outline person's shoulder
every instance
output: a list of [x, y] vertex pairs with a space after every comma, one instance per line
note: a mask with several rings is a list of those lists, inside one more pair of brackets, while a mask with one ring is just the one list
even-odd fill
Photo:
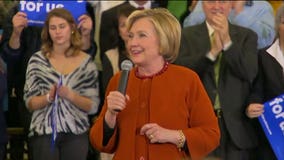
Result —
[[197, 37], [203, 34], [206, 29], [205, 21], [204, 23], [198, 24], [191, 26], [184, 27], [182, 30], [182, 36], [187, 39], [193, 39], [193, 40]]
[[38, 51], [33, 54], [32, 55], [29, 60], [30, 63], [34, 61], [38, 61], [36, 62], [41, 61], [42, 61], [46, 58], [45, 57], [42, 53], [42, 51]]
[[190, 26], [189, 26], [182, 28], [182, 34], [196, 33], [203, 32], [203, 28], [207, 26], [206, 25], [205, 22], [202, 22], [202, 23]]
[[79, 55], [77, 57], [80, 62], [80, 65], [81, 67], [90, 71], [95, 71], [95, 72], [97, 71], [97, 67], [94, 61], [90, 55], [85, 52], [81, 51], [80, 51]]
[[278, 43], [276, 39], [272, 44], [266, 47], [261, 49], [258, 51], [258, 55], [260, 59], [269, 59], [273, 58], [274, 59], [270, 53], [274, 53], [273, 51], [277, 48], [276, 46], [277, 44], [275, 43]]
[[248, 34], [252, 36], [257, 36], [257, 35], [252, 29], [238, 25], [234, 24], [230, 24], [231, 27], [233, 31], [239, 34]]
[[192, 77], [190, 78], [194, 77], [198, 77], [197, 73], [194, 71], [186, 67], [179, 65], [173, 64], [169, 64], [169, 69], [177, 75], [181, 76], [185, 78], [188, 77]]
[[92, 61], [92, 57], [87, 53], [83, 51], [80, 51], [77, 57], [79, 59], [82, 61], [86, 60], [87, 61]]
[[79, 57], [84, 58], [91, 57], [89, 54], [83, 51], [80, 51], [78, 55]]
[[186, 67], [173, 64], [170, 64], [169, 67], [169, 73], [167, 77], [168, 80], [172, 80], [175, 83], [180, 85], [178, 86], [185, 86], [183, 87], [189, 86], [198, 85], [196, 84], [200, 82], [200, 79], [197, 73], [194, 71]]
[[31, 57], [31, 58], [36, 57], [44, 57], [44, 54], [43, 56], [42, 51], [38, 51], [34, 53]]
[[205, 25], [205, 21], [199, 24], [197, 24], [190, 26], [185, 27], [181, 30], [191, 31], [192, 30], [197, 30], [201, 27]]
[[274, 43], [277, 43], [277, 39], [276, 39], [272, 42], [273, 43], [263, 48], [259, 49], [259, 53], [263, 52], [267, 52], [267, 50], [268, 50], [275, 47], [276, 44]]

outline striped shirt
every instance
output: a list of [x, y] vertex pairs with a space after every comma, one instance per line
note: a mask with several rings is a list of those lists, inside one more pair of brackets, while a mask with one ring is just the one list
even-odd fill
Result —
[[[71, 89], [78, 94], [86, 97], [90, 98], [93, 102], [92, 108], [89, 113], [82, 110], [76, 106], [68, 100], [60, 97], [58, 98], [57, 121], [56, 125], [58, 133], [66, 133], [81, 134], [87, 131], [89, 128], [88, 114], [93, 114], [97, 111], [99, 103], [98, 71], [90, 56], [84, 60], [82, 62], [79, 67], [72, 72], [68, 74], [63, 75], [54, 69], [48, 59], [39, 51], [34, 54], [30, 59], [28, 65], [26, 75], [26, 81], [24, 89], [24, 99], [27, 104], [32, 97], [37, 96], [46, 95], [49, 91], [52, 85], [58, 83], [61, 76], [62, 76], [62, 85], [66, 86]], [[34, 110], [32, 114], [32, 118], [30, 128], [30, 132], [29, 136], [38, 135], [44, 135], [52, 133], [51, 119], [52, 107], [55, 103], [51, 103], [46, 106], [38, 110]]]

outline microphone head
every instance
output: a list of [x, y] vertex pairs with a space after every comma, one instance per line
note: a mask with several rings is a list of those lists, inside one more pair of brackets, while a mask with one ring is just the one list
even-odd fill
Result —
[[129, 60], [124, 60], [121, 64], [121, 69], [123, 70], [127, 70], [128, 71], [132, 69], [133, 65], [131, 61]]

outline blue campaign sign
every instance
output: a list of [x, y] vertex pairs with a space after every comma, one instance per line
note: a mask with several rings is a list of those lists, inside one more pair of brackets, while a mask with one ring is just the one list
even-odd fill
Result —
[[26, 13], [27, 15], [28, 21], [28, 25], [33, 26], [43, 26], [45, 20], [48, 12], [55, 8], [64, 8], [71, 12], [73, 16], [76, 20], [78, 23], [78, 18], [82, 15], [86, 13], [86, 1], [84, 0], [63, 1], [49, 0], [21, 0], [19, 6], [19, 10]]
[[267, 138], [269, 141], [276, 156], [279, 160], [284, 160], [284, 94], [277, 97], [270, 101], [269, 101], [264, 104], [264, 114], [258, 117], [258, 119], [265, 133]]

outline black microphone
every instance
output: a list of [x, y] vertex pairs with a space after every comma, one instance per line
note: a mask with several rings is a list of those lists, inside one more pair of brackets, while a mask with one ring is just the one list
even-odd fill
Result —
[[121, 69], [122, 71], [118, 87], [118, 91], [125, 95], [127, 84], [128, 83], [129, 71], [132, 69], [133, 65], [131, 61], [129, 60], [124, 60], [121, 64]]
[[[129, 60], [124, 60], [121, 64], [121, 75], [119, 83], [118, 88], [117, 90], [121, 93], [125, 95], [128, 81], [129, 73], [130, 70], [132, 69], [133, 65], [131, 61]], [[115, 111], [119, 112], [121, 111], [117, 109]]]

